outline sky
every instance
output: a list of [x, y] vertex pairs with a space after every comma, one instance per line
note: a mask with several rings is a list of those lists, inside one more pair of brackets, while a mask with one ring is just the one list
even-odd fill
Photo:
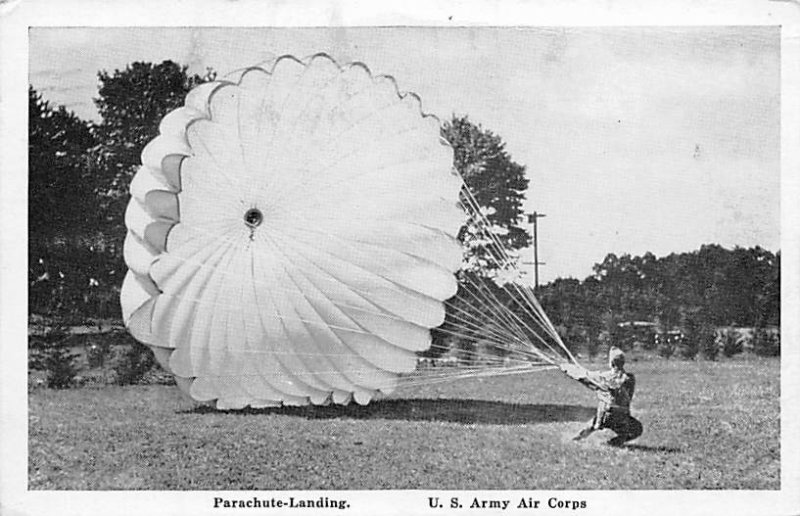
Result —
[[393, 75], [401, 89], [419, 94], [425, 111], [443, 118], [461, 114], [502, 137], [513, 160], [525, 166], [531, 183], [524, 208], [546, 214], [539, 222], [540, 281], [546, 282], [559, 277], [585, 278], [607, 253], [640, 255], [649, 251], [659, 256], [695, 250], [705, 243], [747, 247], [758, 245], [777, 252], [780, 243], [780, 35], [778, 27], [741, 27], [467, 28], [175, 28], [35, 28], [30, 31], [30, 83], [52, 102], [64, 105], [86, 119], [98, 119], [92, 100], [97, 92], [97, 70], [117, 70], [134, 61], [158, 62], [168, 59], [190, 66], [190, 72], [203, 73], [208, 66], [222, 75], [243, 67], [269, 63], [285, 53], [301, 57], [324, 51], [341, 63], [361, 60], [375, 73]]

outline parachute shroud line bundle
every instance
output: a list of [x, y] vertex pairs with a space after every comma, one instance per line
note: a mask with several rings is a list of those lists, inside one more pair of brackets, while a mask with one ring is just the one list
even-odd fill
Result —
[[[438, 118], [423, 114], [417, 96], [400, 93], [391, 77], [373, 76], [364, 64], [341, 66], [323, 54], [304, 63], [292, 57], [279, 58], [269, 70], [249, 68], [235, 79], [202, 84], [188, 94], [184, 106], [163, 117], [158, 136], [142, 151], [142, 165], [134, 177], [125, 221], [128, 231], [123, 252], [129, 268], [120, 296], [125, 324], [136, 339], [150, 346], [162, 367], [173, 373], [180, 388], [198, 402], [215, 402], [218, 409], [355, 402], [363, 404], [395, 389], [399, 382], [426, 383], [452, 378], [529, 371], [532, 365], [550, 366], [571, 357], [531, 292], [514, 284], [507, 288], [539, 325], [535, 329], [501, 302], [486, 284], [462, 284], [462, 304], [449, 304], [455, 322], [445, 331], [457, 338], [478, 335], [511, 353], [494, 367], [455, 368], [444, 373], [408, 376], [417, 366], [417, 352], [431, 348], [431, 330], [445, 322], [445, 304], [460, 289], [455, 274], [462, 266], [462, 249], [456, 237], [469, 214], [471, 227], [481, 228], [499, 268], [512, 264], [453, 164], [453, 149], [441, 138]], [[487, 327], [474, 308], [491, 315], [498, 323]]]

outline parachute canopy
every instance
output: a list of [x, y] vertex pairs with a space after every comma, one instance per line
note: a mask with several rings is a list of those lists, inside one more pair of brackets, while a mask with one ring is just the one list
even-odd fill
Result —
[[160, 134], [142, 152], [142, 165], [134, 177], [125, 221], [128, 231], [123, 254], [129, 269], [120, 294], [125, 324], [134, 337], [152, 348], [161, 365], [175, 375], [179, 386], [195, 400], [215, 402], [218, 408], [232, 408], [357, 402], [363, 404], [394, 389], [401, 374], [415, 370], [418, 352], [430, 347], [430, 330], [444, 322], [444, 301], [455, 294], [462, 252], [456, 236], [466, 217], [458, 198], [463, 183], [453, 168], [453, 150], [441, 139], [438, 119], [423, 115], [418, 97], [399, 92], [393, 78], [373, 75], [363, 64], [341, 66], [323, 54], [304, 62], [291, 57], [279, 58], [269, 70], [251, 67], [234, 79], [202, 84], [188, 94], [184, 106], [166, 115], [160, 126]]

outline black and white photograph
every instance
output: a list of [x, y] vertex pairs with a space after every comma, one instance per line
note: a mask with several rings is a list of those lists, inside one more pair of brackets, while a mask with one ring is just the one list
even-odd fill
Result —
[[798, 449], [798, 219], [800, 124], [800, 8], [796, 2], [747, 2], [721, 17], [714, 2], [647, 13], [631, 6], [567, 4], [550, 9], [522, 4], [435, 2], [420, 10], [397, 4], [389, 11], [352, 2], [197, 2], [110, 6], [74, 0], [57, 13], [50, 1], [2, 2], [1, 224], [2, 462], [0, 510], [3, 514], [622, 514], [798, 514]]

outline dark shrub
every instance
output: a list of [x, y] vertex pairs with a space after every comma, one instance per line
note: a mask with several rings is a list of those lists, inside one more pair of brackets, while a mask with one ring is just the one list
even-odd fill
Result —
[[682, 329], [682, 335], [677, 339], [675, 351], [678, 353], [681, 358], [689, 360], [695, 359], [699, 351], [699, 327], [691, 320], [692, 322], [683, 326]]
[[588, 356], [590, 360], [594, 360], [594, 358], [598, 355], [599, 351], [600, 345], [599, 339], [587, 338], [586, 343], [586, 351]]
[[699, 351], [700, 347], [700, 325], [695, 314], [689, 313], [684, 313], [681, 319], [681, 328], [682, 336], [677, 349], [681, 357], [685, 359], [694, 360]]
[[79, 370], [76, 360], [78, 355], [72, 352], [65, 344], [68, 338], [68, 334], [65, 329], [58, 328], [49, 331], [44, 335], [30, 337], [29, 346], [29, 368], [44, 371], [46, 375], [46, 384], [48, 388], [63, 389], [72, 386]]
[[692, 360], [695, 359], [700, 349], [699, 335], [696, 334], [692, 336], [687, 336], [680, 340], [680, 343], [678, 347], [678, 351], [682, 359]]
[[656, 336], [656, 347], [658, 355], [662, 357], [667, 359], [671, 357], [675, 353], [676, 344], [675, 339], [671, 338], [668, 334], [662, 333]]
[[117, 350], [115, 362], [113, 367], [116, 383], [120, 385], [129, 385], [139, 383], [154, 366], [155, 362], [154, 356], [148, 347], [136, 341], [131, 338], [131, 344], [123, 348]]
[[699, 340], [700, 352], [705, 359], [713, 361], [717, 359], [720, 351], [720, 344], [717, 338], [717, 334], [714, 328], [709, 325], [704, 325], [700, 327]]
[[99, 335], [87, 340], [85, 346], [87, 361], [90, 368], [99, 368], [104, 366], [107, 359], [111, 353], [110, 339], [104, 338], [104, 335]]
[[758, 356], [773, 357], [780, 356], [780, 334], [776, 331], [771, 331], [763, 327], [754, 329], [753, 344], [753, 350]]
[[724, 356], [728, 358], [740, 353], [743, 351], [743, 341], [736, 330], [732, 328], [730, 328], [723, 331], [722, 338], [722, 351]]

